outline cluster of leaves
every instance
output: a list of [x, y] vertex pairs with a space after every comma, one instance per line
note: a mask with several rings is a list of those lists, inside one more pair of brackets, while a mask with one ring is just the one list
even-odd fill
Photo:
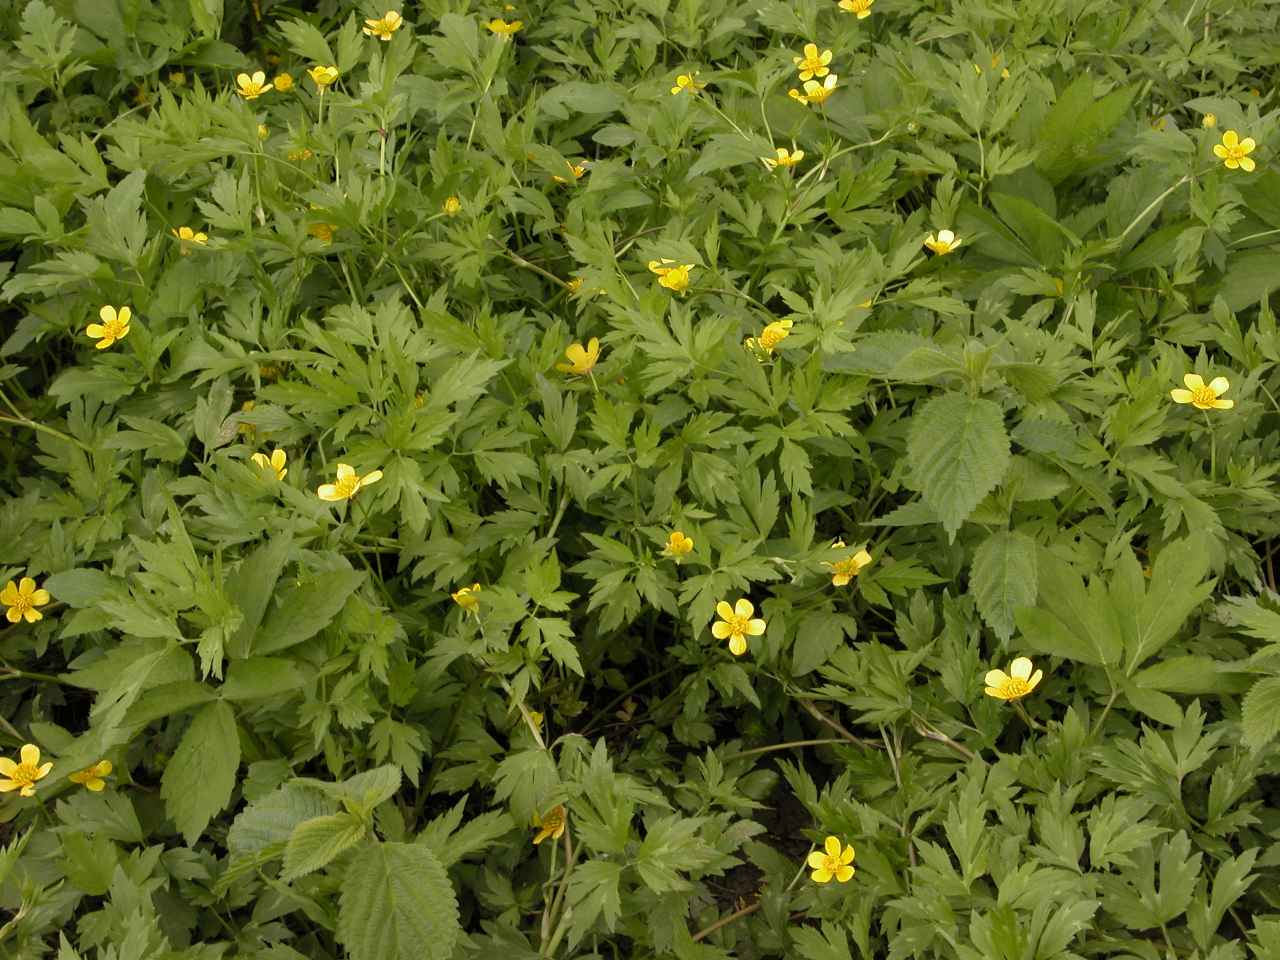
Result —
[[[20, 0], [0, 38], [0, 585], [13, 579], [0, 638], [0, 746], [41, 763], [4, 766], [0, 812], [0, 954], [18, 957], [175, 958], [723, 957], [1220, 960], [1280, 957], [1280, 608], [1272, 559], [1280, 541], [1280, 336], [1271, 302], [1280, 254], [1280, 126], [1275, 105], [1280, 9], [1265, 0], [965, 0], [424, 1], [395, 12], [331, 0], [299, 9], [269, 0]], [[984, 694], [984, 675], [1027, 654], [1045, 677], [1013, 704]], [[831, 54], [811, 89], [796, 76], [807, 43]]]

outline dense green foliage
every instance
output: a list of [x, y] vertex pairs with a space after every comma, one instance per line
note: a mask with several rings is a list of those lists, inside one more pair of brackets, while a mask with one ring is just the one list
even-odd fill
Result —
[[[0, 29], [0, 587], [0, 776], [0, 955], [71, 960], [540, 957], [1020, 960], [1280, 958], [1280, 496], [1280, 334], [1269, 298], [1280, 283], [1280, 133], [1276, 109], [1280, 8], [1267, 0], [803, 0], [423, 0], [366, 32], [385, 9], [329, 0], [302, 9], [269, 0], [16, 0]], [[812, 80], [823, 102], [806, 104], [796, 62], [808, 42], [833, 55]], [[1026, 656], [1044, 676], [1034, 688], [987, 674]], [[854, 848], [853, 877], [817, 850]]]

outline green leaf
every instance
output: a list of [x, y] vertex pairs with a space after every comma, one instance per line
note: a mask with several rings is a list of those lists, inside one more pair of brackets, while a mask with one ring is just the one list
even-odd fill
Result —
[[253, 638], [261, 623], [282, 572], [292, 545], [292, 535], [285, 533], [274, 537], [248, 555], [227, 577], [227, 594], [234, 598], [242, 617], [241, 623], [227, 643], [227, 653], [233, 660], [247, 657]]
[[193, 846], [213, 816], [225, 807], [231, 796], [240, 759], [240, 748], [234, 712], [228, 704], [218, 701], [206, 705], [196, 714], [164, 771], [161, 782], [161, 794], [168, 816], [173, 820], [188, 846]]
[[325, 572], [287, 589], [275, 608], [269, 613], [251, 645], [252, 652], [258, 654], [275, 653], [309, 639], [334, 620], [350, 596], [365, 578], [364, 572], [347, 568]]
[[227, 838], [227, 847], [233, 857], [239, 858], [253, 855], [272, 845], [286, 843], [298, 825], [306, 821], [332, 813], [335, 807], [334, 802], [315, 790], [295, 784], [284, 784], [258, 801], [247, 806], [232, 822]]
[[285, 37], [286, 42], [292, 50], [302, 58], [321, 65], [336, 65], [336, 59], [325, 37], [315, 26], [300, 19], [279, 21], [275, 25]]
[[90, 568], [79, 568], [52, 575], [43, 582], [42, 587], [50, 592], [54, 598], [78, 609], [94, 607], [104, 597], [115, 595], [121, 591], [119, 581], [103, 571]]
[[343, 803], [351, 810], [367, 815], [371, 814], [375, 807], [394, 796], [401, 786], [403, 777], [400, 767], [394, 764], [387, 764], [354, 775], [337, 784], [310, 778], [298, 778], [294, 782], [317, 790]]
[[957, 393], [940, 395], [927, 402], [912, 417], [908, 441], [908, 457], [915, 485], [926, 502], [936, 510], [950, 539], [986, 495], [996, 487], [1005, 473], [1010, 457], [1009, 441], [1000, 407], [994, 402]]
[[1032, 605], [1036, 601], [1038, 582], [1035, 541], [1018, 531], [1000, 531], [991, 535], [975, 551], [970, 574], [973, 593], [982, 617], [1001, 641], [1005, 642], [1011, 637], [1015, 626], [1015, 613], [1018, 608]]
[[361, 840], [369, 829], [364, 819], [351, 813], [342, 812], [336, 814], [314, 818], [297, 825], [290, 836], [285, 849], [281, 880], [288, 882], [320, 869]]
[[1243, 738], [1246, 745], [1256, 750], [1268, 744], [1280, 731], [1280, 677], [1270, 677], [1258, 681], [1249, 691], [1244, 698], [1242, 708], [1242, 718]]
[[[1155, 560], [1145, 595], [1136, 606], [1126, 604], [1120, 611], [1126, 627], [1125, 644], [1129, 656], [1128, 665], [1130, 672], [1156, 653], [1173, 638], [1194, 609], [1211, 595], [1215, 580], [1201, 582], [1208, 573], [1210, 561], [1209, 549], [1198, 537], [1166, 544]], [[1136, 567], [1138, 562], [1133, 560], [1131, 566]]]
[[375, 843], [364, 846], [354, 854], [343, 881], [338, 918], [337, 938], [346, 948], [353, 960], [447, 960], [452, 956], [460, 931], [455, 892], [441, 864], [425, 845], [397, 843]]
[[306, 681], [294, 661], [281, 658], [263, 657], [254, 657], [249, 659], [231, 662], [227, 670], [226, 678], [220, 689], [221, 696], [227, 700], [259, 699], [291, 693]]
[[851, 638], [857, 635], [856, 621], [849, 617], [827, 612], [815, 612], [805, 616], [798, 624], [792, 650], [792, 676], [802, 676], [824, 665], [843, 642], [846, 634]]
[[576, 868], [570, 880], [568, 896], [572, 909], [572, 921], [569, 933], [569, 946], [576, 945], [595, 925], [598, 919], [602, 919], [606, 930], [612, 932], [621, 913], [621, 897], [619, 887], [624, 867], [624, 863], [598, 860], [590, 860]]

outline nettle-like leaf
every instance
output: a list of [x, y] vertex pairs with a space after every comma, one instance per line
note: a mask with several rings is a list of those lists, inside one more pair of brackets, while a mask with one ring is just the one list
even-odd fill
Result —
[[934, 509], [948, 534], [952, 538], [983, 498], [997, 486], [1004, 475], [1010, 456], [1009, 441], [1000, 407], [992, 401], [957, 393], [946, 393], [929, 400], [912, 417], [907, 449], [913, 482], [927, 504]]
[[343, 879], [336, 934], [354, 960], [449, 960], [460, 933], [457, 903], [450, 880], [432, 851], [426, 845], [376, 842], [365, 845], [353, 853]]
[[161, 794], [168, 814], [189, 846], [193, 846], [213, 816], [226, 806], [235, 785], [240, 759], [240, 746], [234, 710], [227, 704], [219, 701], [205, 705], [195, 715], [167, 766], [161, 781]]

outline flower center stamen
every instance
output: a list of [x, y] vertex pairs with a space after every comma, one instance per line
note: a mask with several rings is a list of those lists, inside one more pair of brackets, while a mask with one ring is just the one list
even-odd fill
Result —
[[1192, 403], [1196, 405], [1212, 405], [1217, 398], [1216, 393], [1208, 386], [1203, 386], [1192, 391]]
[[1010, 677], [1002, 682], [999, 689], [1003, 697], [1007, 699], [1019, 698], [1028, 694], [1031, 690], [1030, 684], [1025, 680], [1015, 677]]
[[336, 481], [335, 486], [338, 495], [345, 498], [350, 498], [355, 492], [359, 483], [359, 477], [351, 476]]

